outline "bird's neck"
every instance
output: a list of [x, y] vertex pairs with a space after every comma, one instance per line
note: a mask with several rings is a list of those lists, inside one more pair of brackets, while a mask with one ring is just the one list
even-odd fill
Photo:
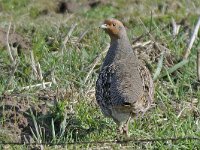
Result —
[[127, 51], [127, 52], [131, 49], [128, 48], [127, 50], [127, 47], [130, 47], [130, 42], [127, 36], [128, 35], [125, 35], [121, 36], [119, 38], [111, 37], [111, 47], [113, 45], [117, 45], [120, 49], [118, 50], [123, 51]]
[[117, 60], [127, 59], [127, 56], [132, 55], [134, 55], [133, 52], [131, 45], [127, 36], [126, 34], [125, 36], [118, 38], [111, 38], [111, 42], [110, 47], [107, 54], [104, 62], [104, 66], [107, 65], [109, 65], [113, 63], [114, 62], [119, 61]]

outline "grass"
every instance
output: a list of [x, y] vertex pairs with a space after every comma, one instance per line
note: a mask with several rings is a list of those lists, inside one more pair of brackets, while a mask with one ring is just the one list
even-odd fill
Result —
[[[46, 2], [45, 0], [37, 0], [33, 1], [27, 0], [18, 1], [14, 0], [7, 1], [1, 0], [1, 4], [0, 27], [7, 29], [10, 20], [18, 33], [29, 39], [35, 60], [40, 63], [45, 82], [51, 81], [53, 76], [57, 83], [46, 89], [43, 93], [48, 93], [48, 99], [52, 95], [53, 99], [42, 100], [38, 96], [43, 90], [37, 88], [21, 91], [19, 89], [25, 86], [41, 83], [33, 74], [30, 61], [30, 56], [28, 50], [22, 50], [22, 55], [19, 57], [20, 61], [11, 83], [7, 89], [6, 86], [10, 70], [10, 61], [5, 47], [0, 48], [0, 60], [1, 64], [0, 81], [0, 92], [2, 96], [5, 90], [12, 89], [15, 91], [10, 94], [12, 102], [26, 103], [28, 108], [29, 104], [32, 109], [27, 108], [23, 113], [25, 117], [29, 122], [29, 127], [23, 132], [29, 133], [34, 142], [43, 143], [48, 142], [55, 143], [80, 142], [112, 140], [116, 139], [116, 134], [115, 130], [116, 126], [112, 120], [103, 116], [99, 108], [96, 104], [94, 95], [95, 83], [100, 65], [100, 62], [96, 66], [85, 84], [85, 79], [96, 57], [104, 50], [110, 39], [98, 27], [105, 18], [114, 17], [123, 21], [127, 28], [130, 39], [141, 35], [151, 28], [156, 28], [151, 34], [158, 43], [164, 44], [171, 51], [171, 55], [176, 61], [180, 59], [187, 45], [187, 41], [190, 36], [187, 31], [193, 29], [198, 17], [197, 11], [200, 6], [199, 0], [192, 1], [193, 5], [189, 5], [183, 0], [178, 2], [153, 0], [154, 1], [142, 1], [134, 2], [129, 0], [125, 3], [121, 0], [86, 10], [80, 10], [72, 14], [60, 14], [55, 12], [55, 1]], [[155, 82], [155, 107], [150, 110], [143, 118], [138, 118], [133, 120], [130, 127], [131, 138], [136, 139], [143, 139], [194, 136], [200, 137], [199, 118], [199, 112], [200, 106], [199, 102], [200, 96], [199, 88], [197, 84], [196, 69], [196, 50], [199, 49], [198, 37], [193, 46], [189, 62], [177, 71], [160, 79]], [[112, 144], [103, 144], [93, 143], [59, 146], [50, 146], [44, 145], [45, 149], [75, 149], [96, 149], [104, 148], [119, 149], [199, 149], [199, 141], [193, 140], [178, 141], [162, 141], [138, 143]], [[4, 108], [0, 116], [0, 139], [7, 143], [15, 141], [8, 134], [13, 130], [6, 126], [9, 121], [10, 117], [4, 115], [7, 111], [4, 98], [3, 98], [0, 107]], [[170, 26], [162, 30], [160, 29], [170, 23], [172, 17], [177, 21], [184, 19], [188, 27], [185, 29], [181, 28], [177, 38], [172, 38]], [[64, 39], [74, 23], [78, 24], [74, 30], [63, 54], [60, 53]], [[28, 149], [32, 146], [6, 145], [0, 144], [0, 149], [8, 147], [8, 149]], [[89, 30], [79, 44], [73, 42], [86, 30]], [[158, 63], [154, 62], [151, 65], [153, 74]], [[43, 113], [41, 107], [47, 107], [47, 113]], [[151, 39], [148, 35], [142, 40], [146, 41]], [[46, 15], [41, 13], [47, 9], [49, 13]], [[166, 73], [165, 68], [162, 68], [162, 74]], [[17, 98], [11, 96], [18, 94]], [[9, 137], [4, 137], [6, 132]], [[16, 114], [21, 113], [16, 110]], [[153, 15], [151, 18], [151, 10]], [[26, 94], [26, 98], [22, 97]]]

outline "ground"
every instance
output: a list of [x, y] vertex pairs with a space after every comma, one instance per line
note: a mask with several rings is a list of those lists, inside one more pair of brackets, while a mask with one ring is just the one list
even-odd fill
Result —
[[[199, 40], [199, 33], [193, 45], [188, 59], [184, 61], [184, 65], [180, 66], [178, 62], [182, 62], [184, 53], [187, 48], [190, 37], [198, 20], [200, 5], [199, 0], [187, 1], [157, 0], [147, 1], [129, 0], [125, 2], [121, 0], [112, 1], [100, 0], [91, 1], [87, 0], [75, 1], [37, 0], [33, 1], [29, 0], [0, 0], [0, 124], [0, 149], [79, 149], [198, 149], [200, 140], [195, 139], [165, 140], [155, 141], [114, 143], [117, 136], [116, 126], [112, 120], [103, 116], [95, 100], [95, 82], [109, 43], [109, 38], [99, 27], [104, 19], [113, 17], [122, 21], [126, 27], [129, 38], [136, 54], [150, 69], [152, 76], [155, 76], [158, 65], [163, 56], [163, 67], [154, 82], [155, 88], [155, 104], [144, 116], [133, 119], [130, 126], [130, 140], [186, 137], [200, 137], [200, 128], [199, 124], [200, 116], [200, 93], [196, 67], [197, 51], [200, 47]], [[180, 28], [178, 34], [173, 33], [173, 19]], [[44, 143], [40, 145], [19, 145], [15, 143]], [[181, 68], [173, 70], [177, 63]], [[61, 145], [52, 145], [61, 143]]]

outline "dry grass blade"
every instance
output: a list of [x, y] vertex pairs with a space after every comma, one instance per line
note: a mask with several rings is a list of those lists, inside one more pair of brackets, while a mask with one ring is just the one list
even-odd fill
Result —
[[197, 36], [199, 30], [200, 24], [200, 16], [194, 30], [189, 43], [187, 48], [183, 57], [183, 59], [187, 59], [189, 55], [194, 42]]
[[7, 43], [7, 50], [12, 64], [15, 64], [15, 61], [12, 55], [11, 48], [9, 44], [9, 37], [11, 25], [11, 21], [9, 24], [9, 25], [6, 37]]
[[180, 27], [180, 25], [177, 25], [173, 17], [172, 20], [172, 26], [173, 30], [172, 34], [174, 38], [176, 35], [178, 35]]
[[31, 61], [31, 65], [33, 72], [33, 73], [37, 80], [39, 78], [38, 75], [38, 74], [35, 61], [33, 52], [34, 51], [30, 50]]
[[[32, 88], [41, 87], [43, 87], [43, 83], [45, 86], [51, 86], [52, 82], [46, 82], [42, 83], [33, 85], [29, 85], [29, 86], [22, 87], [18, 89], [19, 91], [28, 90]], [[6, 93], [8, 92], [12, 92], [15, 90], [13, 89], [11, 90], [7, 90]]]
[[39, 78], [42, 82], [43, 78], [42, 71], [40, 65], [40, 63], [38, 61], [36, 66], [39, 77]]
[[39, 76], [39, 78], [42, 83], [42, 87], [45, 88], [46, 88], [45, 84], [44, 83], [42, 72], [40, 65], [39, 61], [38, 63], [37, 61], [37, 72]]
[[71, 26], [69, 31], [67, 35], [64, 40], [63, 44], [65, 45], [68, 41], [72, 34], [72, 33], [77, 25], [77, 23], [76, 23]]
[[101, 59], [102, 55], [107, 52], [110, 46], [110, 44], [107, 44], [106, 48], [99, 54], [101, 55], [98, 55], [95, 59], [91, 68], [87, 74], [85, 80], [84, 81], [84, 85], [88, 80], [88, 79], [92, 72], [95, 67]]
[[179, 113], [177, 116], [177, 118], [180, 118], [182, 114], [185, 109], [184, 107]]
[[51, 77], [52, 83], [56, 85], [57, 84], [55, 76], [54, 69], [51, 73]]
[[65, 50], [66, 48], [66, 44], [71, 36], [72, 34], [72, 33], [77, 25], [77, 23], [73, 24], [70, 28], [70, 29], [63, 42], [61, 51], [63, 55], [64, 48]]
[[152, 41], [150, 39], [149, 41], [143, 42], [138, 42], [133, 45], [132, 46], [133, 49], [141, 47], [145, 47], [147, 45], [152, 43]]
[[78, 44], [88, 32], [88, 30], [87, 30], [83, 32], [79, 37], [77, 41]]

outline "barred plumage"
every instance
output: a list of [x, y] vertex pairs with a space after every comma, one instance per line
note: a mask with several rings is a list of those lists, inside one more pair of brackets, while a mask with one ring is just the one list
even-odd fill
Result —
[[151, 75], [149, 71], [137, 58], [134, 54], [126, 33], [126, 31], [122, 23], [115, 19], [109, 19], [111, 20], [106, 20], [104, 25], [101, 25], [109, 35], [111, 39], [111, 44], [99, 74], [96, 84], [96, 99], [104, 115], [112, 118], [118, 126], [120, 133], [126, 133], [128, 136], [128, 126], [130, 118], [137, 115], [141, 112], [144, 114], [150, 107], [153, 101], [153, 92], [154, 90], [153, 85], [153, 81]]

